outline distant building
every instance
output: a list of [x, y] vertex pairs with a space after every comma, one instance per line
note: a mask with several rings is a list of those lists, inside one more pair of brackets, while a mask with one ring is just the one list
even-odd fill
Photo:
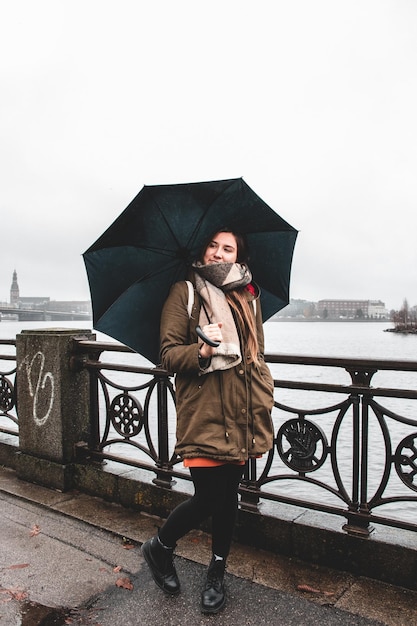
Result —
[[318, 301], [317, 306], [317, 312], [320, 317], [329, 319], [352, 318], [358, 319], [362, 318], [371, 319], [387, 319], [389, 315], [384, 303], [379, 300], [349, 300], [345, 299], [341, 300], [331, 299]]
[[57, 301], [48, 299], [48, 310], [51, 311], [66, 312], [70, 311], [74, 313], [87, 313], [91, 315], [92, 312], [91, 303], [90, 301]]
[[385, 304], [381, 301], [370, 300], [369, 303], [368, 313], [369, 317], [374, 318], [389, 318], [389, 312], [386, 308]]
[[51, 301], [50, 297], [43, 296], [20, 296], [20, 290], [18, 285], [17, 274], [16, 270], [13, 271], [12, 283], [10, 291], [10, 305], [4, 303], [4, 308], [9, 308], [31, 310], [44, 311], [52, 313], [69, 313], [83, 315], [92, 316], [92, 310], [91, 301]]
[[17, 279], [17, 274], [16, 270], [14, 270], [12, 279], [12, 283], [10, 291], [10, 304], [13, 306], [18, 307], [19, 305], [19, 293], [20, 293], [18, 284]]
[[22, 308], [29, 309], [33, 309], [42, 308], [49, 305], [50, 299], [49, 297], [43, 297], [34, 296], [30, 297], [19, 297], [19, 303]]
[[289, 304], [277, 313], [275, 317], [280, 317], [284, 318], [288, 317], [309, 318], [315, 317], [317, 315], [316, 308], [316, 304], [310, 301], [299, 299], [291, 299]]

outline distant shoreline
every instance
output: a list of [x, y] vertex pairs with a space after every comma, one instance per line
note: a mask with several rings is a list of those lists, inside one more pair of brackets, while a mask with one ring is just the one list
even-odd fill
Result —
[[394, 323], [390, 320], [386, 319], [370, 319], [348, 318], [338, 319], [333, 318], [329, 319], [317, 318], [309, 318], [287, 317], [273, 317], [266, 321], [273, 322], [286, 322], [319, 323], [328, 322], [335, 323], [344, 323], [348, 322], [359, 323], [382, 323], [389, 324]]
[[394, 328], [385, 329], [385, 332], [391, 332], [399, 334], [408, 334], [417, 335], [417, 329], [416, 327], [408, 328], [398, 328], [394, 327]]

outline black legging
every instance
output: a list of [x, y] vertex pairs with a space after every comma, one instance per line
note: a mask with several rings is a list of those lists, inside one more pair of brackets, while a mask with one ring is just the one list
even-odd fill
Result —
[[199, 527], [200, 523], [209, 517], [212, 517], [212, 550], [214, 554], [226, 558], [229, 553], [238, 505], [238, 490], [243, 471], [243, 466], [231, 464], [205, 468], [195, 467], [190, 468], [195, 491], [194, 495], [190, 499], [179, 505], [172, 511], [159, 533], [160, 540], [165, 546], [174, 547], [177, 541], [192, 529]]

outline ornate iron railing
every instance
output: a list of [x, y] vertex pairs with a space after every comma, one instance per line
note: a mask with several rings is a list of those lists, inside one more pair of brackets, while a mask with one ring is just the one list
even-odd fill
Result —
[[[345, 385], [304, 380], [282, 380], [274, 376], [277, 399], [273, 411], [275, 431], [274, 448], [263, 458], [248, 461], [240, 491], [242, 508], [258, 511], [267, 502], [284, 503], [340, 516], [346, 519], [343, 527], [348, 533], [366, 536], [372, 531], [372, 522], [415, 531], [417, 526], [414, 522], [417, 504], [417, 422], [415, 411], [416, 389], [371, 387], [371, 380], [377, 372], [417, 372], [417, 362], [295, 356], [270, 354], [265, 357], [270, 366], [299, 366], [313, 370], [328, 368], [350, 374]], [[79, 340], [75, 343], [73, 366], [87, 368], [91, 377], [91, 431], [89, 441], [79, 448], [80, 455], [97, 460], [109, 460], [146, 470], [154, 475], [154, 483], [172, 489], [174, 479], [190, 480], [188, 473], [182, 470], [174, 453], [175, 435], [175, 392], [172, 379], [165, 370], [111, 362], [110, 355], [127, 355], [131, 351], [118, 345]], [[100, 361], [100, 354], [107, 351], [109, 362]], [[286, 400], [286, 395], [296, 394], [295, 400]], [[395, 511], [388, 515], [383, 511], [394, 507]], [[407, 411], [401, 411], [405, 401]]]
[[[0, 346], [9, 346], [13, 349], [8, 351], [14, 353], [0, 355], [0, 432], [10, 435], [18, 435], [18, 420], [16, 408], [16, 386], [15, 382], [16, 372], [16, 358], [15, 354], [16, 340], [0, 339]], [[9, 361], [14, 363], [12, 367], [7, 367]]]
[[[267, 503], [282, 503], [341, 516], [345, 519], [344, 530], [367, 536], [375, 523], [416, 531], [417, 487], [417, 389], [384, 386], [372, 387], [371, 382], [377, 373], [386, 372], [392, 378], [402, 372], [417, 374], [417, 362], [296, 356], [271, 354], [265, 357], [272, 369], [302, 370], [301, 379], [284, 381], [275, 373], [276, 402], [273, 411], [275, 431], [274, 448], [263, 458], [248, 461], [241, 489], [241, 508], [258, 511]], [[189, 476], [174, 453], [175, 437], [175, 393], [172, 377], [163, 369], [137, 366], [130, 350], [117, 344], [75, 340], [72, 366], [88, 369], [91, 381], [89, 441], [79, 444], [78, 453], [84, 458], [112, 461], [145, 470], [158, 485], [172, 489], [175, 479], [189, 481]], [[8, 354], [0, 355], [0, 433], [18, 436], [18, 421], [15, 378], [16, 374], [15, 340], [0, 340], [0, 346], [9, 346]], [[335, 378], [326, 375], [330, 369], [348, 376], [346, 382], [336, 384], [321, 381]], [[323, 372], [319, 378], [306, 375], [306, 370]], [[105, 351], [107, 362], [99, 360]]]

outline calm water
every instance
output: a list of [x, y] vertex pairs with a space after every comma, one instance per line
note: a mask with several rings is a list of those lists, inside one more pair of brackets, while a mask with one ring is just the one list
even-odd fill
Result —
[[[383, 332], [393, 326], [389, 323], [371, 322], [267, 322], [265, 326], [266, 353], [296, 354], [301, 355], [364, 358], [372, 358], [388, 360], [406, 360], [417, 361], [417, 336]], [[324, 367], [313, 367], [277, 364], [270, 366], [274, 377], [283, 380], [305, 380], [350, 385], [350, 377], [343, 369]], [[337, 403], [343, 398], [337, 394], [323, 394], [318, 392], [276, 389], [276, 399], [280, 402], [299, 409], [314, 409]], [[407, 372], [378, 372], [372, 379], [373, 386], [409, 389], [417, 389], [417, 373]], [[375, 487], [383, 470], [384, 454], [380, 428], [376, 425], [371, 427], [371, 459], [375, 474]], [[0, 326], [0, 339], [14, 338], [22, 329], [53, 328], [52, 322], [19, 322], [1, 321]], [[416, 420], [416, 401], [408, 400], [382, 399], [381, 403], [386, 407], [412, 420]], [[384, 514], [414, 520], [416, 503], [409, 502], [384, 507]], [[394, 450], [404, 436], [416, 431], [416, 427], [399, 424], [392, 420], [388, 421]], [[345, 450], [337, 451], [342, 470], [350, 475], [351, 459], [351, 434], [347, 428]], [[143, 357], [136, 355], [104, 355], [104, 360], [116, 362], [133, 362], [138, 365], [150, 365]], [[322, 416], [312, 417], [329, 435], [333, 418]], [[391, 494], [413, 495], [396, 477]], [[297, 484], [297, 497], [309, 499], [311, 495], [311, 486]], [[61, 328], [87, 329], [92, 327], [84, 322], [67, 322], [59, 324]], [[281, 491], [290, 492], [295, 487], [293, 482], [287, 486], [280, 486]], [[97, 332], [97, 339], [110, 341], [105, 335]], [[0, 351], [3, 355], [8, 352], [7, 346], [0, 346]], [[328, 496], [321, 493], [322, 498], [334, 504]], [[275, 419], [279, 421], [282, 416], [275, 414]]]
[[[385, 359], [388, 360], [408, 360], [417, 361], [417, 335], [404, 335], [383, 331], [393, 326], [389, 323], [375, 322], [266, 322], [265, 327], [265, 352], [298, 355]], [[342, 369], [335, 368], [272, 364], [270, 367], [275, 378], [287, 380], [306, 380], [316, 382], [351, 384], [350, 376]], [[372, 385], [406, 389], [417, 389], [417, 373], [409, 372], [386, 372], [380, 371], [372, 378]], [[0, 326], [0, 338], [13, 338], [24, 329], [42, 329], [54, 327], [52, 322], [31, 322], [1, 321]], [[104, 360], [115, 362], [127, 362], [147, 366], [152, 364], [140, 355], [105, 354]], [[302, 406], [312, 406], [318, 402], [315, 392], [296, 392], [302, 400]], [[81, 322], [61, 322], [59, 328], [91, 329], [91, 325]], [[282, 390], [280, 398], [283, 402], [294, 398], [294, 392]], [[95, 332], [99, 341], [114, 341], [100, 332]], [[409, 402], [403, 400], [407, 415], [414, 410]], [[8, 353], [8, 347], [0, 346], [1, 353]]]
[[[406, 335], [383, 331], [393, 327], [392, 323], [374, 322], [270, 322], [265, 324], [265, 352], [299, 355], [358, 358], [368, 358], [388, 360], [406, 360], [417, 361], [417, 335]], [[342, 370], [330, 368], [318, 368], [284, 365], [272, 365], [273, 374], [277, 377], [286, 379], [290, 378], [312, 380], [344, 384], [350, 384], [350, 377]], [[409, 372], [387, 372], [381, 371], [373, 376], [372, 386], [383, 386], [407, 389], [417, 389], [417, 373]]]
[[[265, 343], [266, 351], [271, 353], [300, 354], [320, 356], [359, 357], [367, 357], [387, 359], [406, 359], [417, 360], [417, 336], [382, 332], [386, 329], [392, 327], [392, 323], [369, 322], [268, 322], [265, 325]], [[14, 338], [22, 329], [53, 328], [58, 325], [50, 322], [20, 322], [3, 320], [0, 324], [0, 339]], [[91, 322], [60, 322], [59, 327], [66, 328], [87, 329], [91, 328]], [[97, 333], [97, 339], [102, 340], [112, 340], [101, 333]]]
[[274, 352], [323, 356], [362, 358], [368, 357], [386, 359], [406, 359], [417, 360], [417, 336], [397, 334], [383, 331], [394, 326], [390, 323], [376, 322], [266, 322], [265, 327], [265, 334], [266, 352]]

